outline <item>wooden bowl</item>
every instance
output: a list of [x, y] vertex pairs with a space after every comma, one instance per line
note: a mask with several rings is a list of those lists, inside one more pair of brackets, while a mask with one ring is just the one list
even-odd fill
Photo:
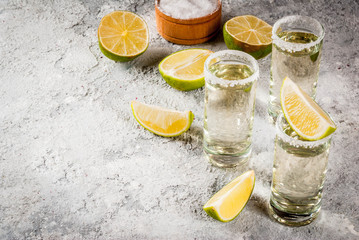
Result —
[[173, 43], [185, 45], [190, 45], [197, 44], [205, 42], [209, 40], [217, 34], [220, 28], [221, 20], [221, 12], [222, 8], [221, 4], [221, 0], [218, 0], [218, 5], [215, 11], [208, 15], [202, 17], [189, 19], [178, 19], [167, 15], [161, 11], [159, 5], [161, 0], [155, 0], [155, 9], [157, 30], [162, 37], [169, 41]]

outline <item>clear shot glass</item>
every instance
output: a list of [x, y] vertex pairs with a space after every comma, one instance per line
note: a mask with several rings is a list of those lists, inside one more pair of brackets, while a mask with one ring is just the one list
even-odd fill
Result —
[[213, 53], [206, 61], [204, 70], [205, 74], [205, 97], [204, 124], [203, 128], [204, 136], [203, 142], [205, 155], [213, 165], [220, 167], [232, 167], [246, 163], [251, 153], [252, 134], [256, 89], [257, 81], [259, 77], [259, 69], [257, 61], [250, 55], [240, 51], [228, 50]]
[[298, 85], [314, 99], [316, 95], [316, 90], [319, 71], [320, 61], [322, 53], [322, 46], [325, 33], [324, 28], [318, 21], [310, 17], [302, 16], [287, 16], [277, 21], [274, 25], [272, 31], [272, 37], [273, 41], [272, 52], [270, 80], [270, 96], [268, 108], [268, 112], [274, 124], [277, 116], [281, 113], [280, 98], [280, 88], [285, 77], [288, 77]]
[[301, 140], [296, 133], [292, 130], [282, 114], [278, 116], [276, 124], [276, 134], [274, 154], [273, 173], [271, 192], [269, 207], [269, 212], [272, 217], [281, 223], [292, 226], [299, 226], [308, 224], [316, 218], [321, 208], [322, 192], [327, 170], [328, 157], [331, 140], [331, 135], [323, 139], [312, 141]]

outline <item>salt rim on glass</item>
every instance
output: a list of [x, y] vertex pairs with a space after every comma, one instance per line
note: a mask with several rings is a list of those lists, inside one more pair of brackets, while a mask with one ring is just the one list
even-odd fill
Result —
[[[320, 43], [323, 40], [325, 33], [324, 27], [315, 19], [307, 16], [294, 15], [292, 16], [287, 16], [280, 19], [275, 23], [272, 29], [272, 43], [284, 50], [292, 53], [313, 47]], [[319, 31], [320, 33], [317, 40], [313, 42], [309, 43], [299, 44], [297, 43], [287, 42], [278, 37], [277, 32], [281, 27], [282, 24], [289, 24], [294, 21], [300, 19], [300, 24], [292, 27], [295, 29], [301, 29], [299, 28], [307, 29], [313, 31]]]
[[[206, 59], [205, 64], [205, 81], [208, 82], [213, 85], [216, 84], [226, 87], [233, 87], [239, 85], [244, 85], [254, 81], [258, 79], [259, 75], [259, 68], [258, 63], [255, 58], [248, 54], [244, 52], [235, 50], [221, 50], [223, 51], [219, 51], [212, 54]], [[249, 66], [253, 69], [254, 73], [250, 76], [248, 78], [236, 80], [225, 80], [218, 77], [211, 73], [208, 68], [211, 64], [212, 59], [213, 60], [219, 60], [215, 62], [221, 61], [222, 58], [225, 59], [232, 55], [233, 56], [239, 57], [245, 64], [245, 62], [249, 62], [251, 66]]]

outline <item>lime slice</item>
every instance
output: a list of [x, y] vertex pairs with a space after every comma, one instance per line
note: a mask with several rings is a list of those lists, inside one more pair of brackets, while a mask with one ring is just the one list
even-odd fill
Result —
[[162, 108], [155, 106], [149, 105], [136, 101], [132, 101], [131, 104], [132, 111], [135, 118], [141, 126], [155, 134], [165, 137], [170, 137], [177, 136], [188, 130], [192, 123], [194, 116], [192, 112], [190, 111], [181, 112]]
[[209, 50], [203, 49], [188, 49], [186, 50], [178, 51], [168, 56], [160, 62], [159, 66], [159, 70], [162, 76], [167, 83], [174, 88], [179, 90], [186, 91], [193, 90], [202, 87], [204, 84], [204, 65], [205, 61], [213, 52]]
[[212, 197], [202, 208], [213, 218], [222, 222], [228, 222], [234, 219], [243, 209], [249, 200], [254, 188], [255, 182], [255, 174], [253, 170], [251, 170], [244, 173], [225, 186]]
[[282, 84], [280, 95], [281, 106], [285, 117], [287, 121], [291, 127], [298, 135], [307, 140], [316, 140], [321, 139], [331, 134], [336, 130], [336, 126], [329, 116], [312, 98], [290, 79], [291, 78], [286, 77]]
[[124, 11], [115, 11], [103, 17], [98, 28], [98, 34], [99, 46], [104, 55], [113, 60], [123, 62], [132, 60], [145, 52], [149, 44], [149, 36], [147, 24], [142, 18], [132, 12]]
[[230, 49], [243, 51], [251, 55], [255, 58], [258, 59], [262, 58], [266, 56], [271, 52], [272, 46], [272, 41], [271, 37], [272, 33], [272, 26], [271, 26], [262, 20], [254, 16], [248, 15], [243, 16], [238, 16], [233, 18], [226, 22], [223, 28], [223, 33], [225, 42], [228, 48]]

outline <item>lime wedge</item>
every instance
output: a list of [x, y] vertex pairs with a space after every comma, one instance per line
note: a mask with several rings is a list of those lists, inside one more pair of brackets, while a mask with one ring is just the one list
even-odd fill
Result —
[[160, 62], [159, 67], [160, 73], [166, 82], [171, 86], [179, 90], [186, 91], [193, 90], [202, 87], [204, 84], [204, 65], [205, 61], [213, 52], [209, 50], [203, 49], [188, 49], [176, 52], [168, 56]]
[[222, 222], [228, 222], [236, 218], [243, 209], [249, 200], [254, 188], [255, 182], [255, 175], [253, 169], [244, 173], [235, 179], [224, 187], [214, 195], [212, 197], [202, 208], [213, 218]]
[[162, 108], [157, 106], [149, 105], [136, 101], [132, 101], [131, 104], [132, 111], [135, 118], [141, 126], [153, 133], [165, 137], [170, 137], [177, 136], [183, 133], [188, 130], [192, 123], [194, 116], [192, 112], [190, 111], [181, 112]]
[[280, 93], [280, 98], [282, 110], [285, 117], [287, 121], [291, 127], [298, 135], [307, 140], [316, 140], [321, 139], [333, 133], [336, 129], [336, 125], [329, 116], [312, 98], [290, 79], [291, 78], [286, 77], [283, 82]]

